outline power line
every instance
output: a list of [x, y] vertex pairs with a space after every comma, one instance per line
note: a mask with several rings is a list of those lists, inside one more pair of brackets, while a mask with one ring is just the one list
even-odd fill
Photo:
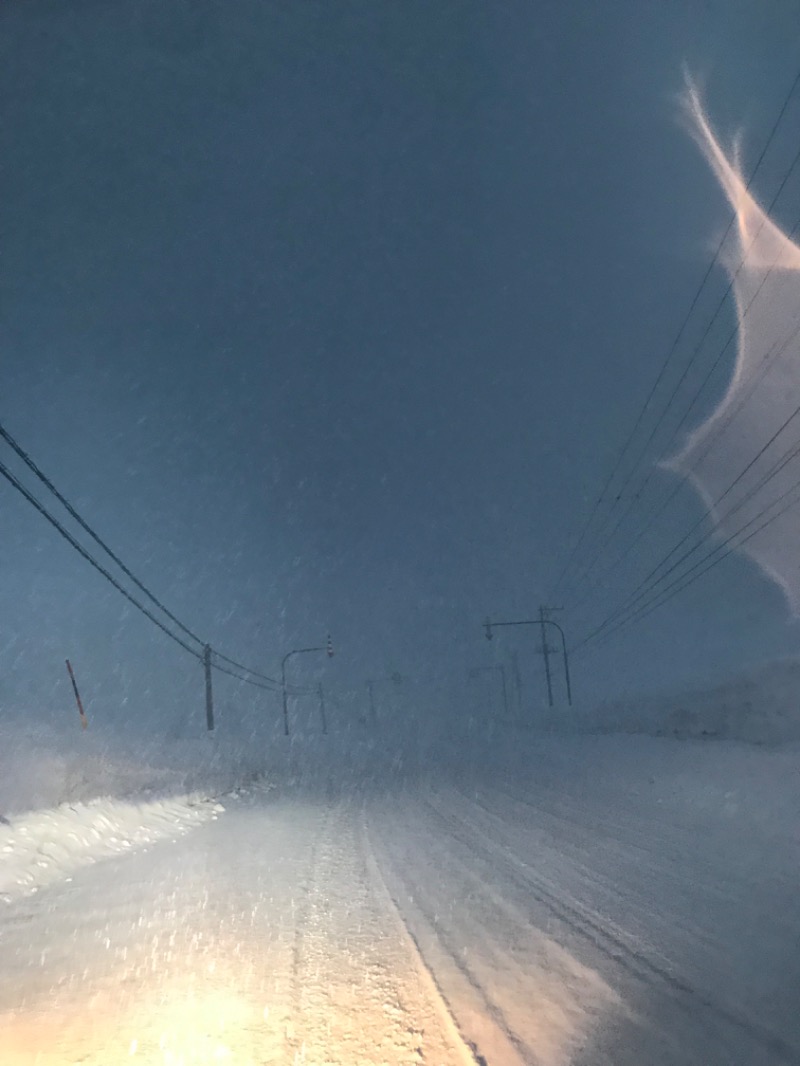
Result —
[[[779, 436], [800, 413], [799, 405], [773, 435], [762, 447], [733, 481], [705, 512], [659, 564], [644, 577], [645, 581], [656, 574], [661, 567], [684, 545], [691, 535], [699, 529], [707, 519], [713, 518], [713, 514], [721, 503], [767, 451]], [[717, 523], [719, 525], [737, 511], [783, 470], [788, 463], [800, 453], [800, 443], [796, 442], [773, 465], [770, 469]]]
[[[236, 679], [244, 683], [250, 684], [266, 691], [277, 692], [281, 689], [276, 689], [261, 682], [239, 674], [215, 662], [212, 657], [212, 667], [221, 673]], [[217, 654], [212, 650], [212, 656]]]
[[[705, 521], [775, 439], [776, 434], [717, 500], [709, 507], [699, 521], [648, 574], [618, 607], [592, 633], [598, 634], [610, 625], [618, 618], [636, 609], [636, 604], [647, 596], [684, 562], [703, 546], [704, 540], [700, 539], [660, 575], [656, 577], [657, 572]], [[726, 522], [751, 500], [793, 460], [800, 455], [800, 442], [795, 442], [773, 465], [753, 487], [719, 519], [719, 524]], [[779, 497], [757, 515], [758, 517], [784, 497]], [[800, 413], [800, 405], [784, 426]], [[731, 536], [735, 536], [742, 532], [743, 526]]]
[[281, 685], [280, 681], [262, 673], [253, 670], [247, 667], [235, 660], [215, 650], [214, 654], [221, 660], [245, 673], [250, 675], [262, 681], [271, 683], [277, 686], [279, 691]]
[[[627, 617], [620, 620], [617, 625], [602, 635], [603, 640], [610, 638], [614, 633], [642, 617], [648, 615], [689, 586], [762, 531], [793, 507], [800, 503], [800, 492], [777, 512], [752, 531], [736, 545], [728, 547], [734, 539], [777, 504], [782, 502], [792, 490], [800, 489], [800, 479], [790, 488], [717, 546], [688, 570], [678, 577], [650, 601], [639, 608]], [[590, 634], [574, 647], [576, 651], [601, 635], [599, 629]], [[703, 563], [712, 560], [713, 556], [727, 546], [727, 551], [696, 573]]]
[[[734, 327], [693, 395], [682, 417], [674, 427], [670, 436], [634, 493], [629, 499], [627, 506], [607, 536], [595, 551], [590, 562], [583, 566], [581, 573], [586, 576], [622, 527], [623, 522], [635, 509], [645, 488], [649, 485], [658, 466], [667, 456], [705, 389], [719, 367], [726, 351], [735, 339], [750, 310], [780, 261], [780, 255], [772, 264], [753, 294], [747, 306], [741, 313], [741, 319]], [[724, 304], [736, 284], [736, 280], [747, 260], [747, 256], [768, 220], [768, 214], [777, 203], [790, 176], [800, 162], [800, 148], [770, 202], [762, 221], [752, 238], [704, 331], [672, 393], [643, 448], [621, 487], [617, 498], [618, 503], [642, 462], [688, 374], [697, 359]], [[790, 230], [794, 235], [798, 223]], [[573, 580], [579, 580], [580, 574]]]
[[[711, 517], [722, 502], [800, 413], [800, 405], [798, 405], [721, 494], [706, 510], [704, 514], [684, 536], [642, 580], [623, 602], [586, 639], [590, 639], [604, 630], [616, 619], [634, 609], [637, 602], [644, 598], [702, 546], [702, 538], [657, 578], [658, 572], [704, 522]], [[793, 460], [800, 454], [800, 441], [795, 441], [771, 466], [737, 503], [732, 506], [718, 521], [719, 526], [725, 522], [751, 500]], [[755, 516], [755, 520], [780, 501], [796, 486], [794, 485]], [[727, 543], [742, 532], [745, 526], [731, 534], [723, 543]]]
[[[734, 212], [698, 287], [652, 386], [604, 484], [573, 548], [553, 587], [553, 594], [561, 586], [587, 536], [596, 516], [600, 509], [642, 423], [649, 407], [674, 357], [681, 339], [716, 264], [736, 219]], [[800, 72], [798, 72], [786, 96], [745, 187], [748, 191], [760, 168], [800, 81]], [[675, 395], [674, 391], [657, 422], [656, 429], [663, 423], [663, 419]], [[621, 498], [621, 491], [616, 496], [606, 517], [607, 522]], [[631, 471], [636, 471], [644, 453], [640, 454]], [[788, 178], [787, 174], [770, 208], [770, 210]], [[652, 433], [645, 447], [645, 451], [653, 437]]]
[[697, 290], [684, 319], [669, 349], [655, 380], [621, 449], [584, 525], [577, 541], [570, 552], [566, 562], [552, 589], [551, 596], [555, 597], [577, 554], [584, 542], [594, 519], [601, 507], [631, 445], [641, 425], [651, 402], [669, 367], [678, 345], [703, 290], [711, 274], [735, 219], [735, 214], [729, 222], [726, 230]]
[[[657, 591], [659, 586], [695, 554], [703, 544], [703, 537], [687, 549], [663, 573], [658, 573], [714, 512], [733, 489], [747, 474], [800, 412], [799, 406], [759, 450], [732, 482], [670, 551], [646, 575], [618, 607], [582, 641], [581, 646], [599, 637], [605, 639], [626, 626], [654, 611], [716, 564], [743, 545], [797, 502], [793, 500], [735, 545], [734, 540], [784, 499], [800, 482], [760, 511], [747, 523], [735, 531], [697, 563], [681, 573], [665, 588]], [[695, 470], [708, 455], [752, 397], [776, 357], [777, 341], [762, 358], [761, 363], [745, 383], [745, 394], [711, 435], [689, 469]], [[800, 444], [796, 443], [786, 451], [743, 497], [717, 521], [721, 525], [753, 498], [800, 453]], [[735, 327], [660, 454], [662, 459], [671, 446], [736, 333]], [[800, 158], [799, 150], [782, 181], [751, 243], [755, 240]], [[631, 549], [676, 495], [680, 487], [678, 482], [627, 550]], [[653, 474], [651, 468], [625, 513], [612, 531], [612, 536], [635, 504]], [[742, 315], [743, 320], [777, 265], [777, 259], [766, 273]], [[781, 356], [800, 331], [799, 325], [786, 336], [777, 354]], [[727, 290], [732, 288], [746, 258], [746, 252]], [[611, 570], [626, 556], [624, 552], [612, 564]], [[720, 557], [720, 552], [727, 544], [732, 546]], [[709, 332], [710, 325], [701, 339], [702, 344]], [[796, 223], [789, 236], [793, 235], [800, 223]], [[677, 387], [670, 398], [670, 403], [677, 392]]]
[[[161, 601], [127, 566], [80, 514], [5, 427], [0, 422], [0, 438], [6, 441], [16, 454], [56, 498], [84, 531], [99, 545], [121, 570], [150, 600], [160, 611], [184, 633], [204, 648], [205, 642], [169, 610]], [[60, 524], [44, 507], [8, 470], [3, 464], [2, 472], [75, 548], [124, 595], [162, 629], [198, 658], [202, 660], [202, 655], [180, 640], [149, 611], [128, 593]], [[214, 650], [215, 657], [251, 676], [239, 679], [246, 683], [255, 684], [253, 679], [279, 686], [280, 682]], [[214, 668], [224, 673], [230, 673], [214, 662]], [[266, 688], [266, 684], [255, 686]]]
[[[679, 434], [719, 366], [729, 346], [735, 339], [748, 313], [780, 261], [780, 256], [765, 274], [755, 292], [741, 314], [741, 320], [731, 331], [690, 401], [682, 416], [636, 490], [630, 497], [625, 508], [610, 531], [603, 539], [588, 562], [579, 570], [573, 579], [573, 584], [590, 572], [631, 513], [636, 508], [643, 493], [653, 478], [654, 472], [672, 448]], [[713, 314], [650, 434], [619, 490], [616, 499], [618, 504], [643, 461], [652, 442], [676, 399], [689, 372], [694, 365], [711, 331], [746, 262], [747, 254], [757, 240], [788, 180], [800, 161], [799, 148], [789, 168], [784, 176], [764, 215], [758, 228], [747, 247], [735, 272], [716, 307]]]
[[0, 460], [0, 472], [12, 486], [24, 496], [28, 501], [58, 532], [80, 555], [104, 577], [132, 604], [155, 624], [169, 637], [197, 659], [202, 661], [202, 655], [165, 626], [155, 615], [124, 588], [105, 567], [100, 564], [61, 524], [33, 494], [18, 480]]
[[[242, 682], [273, 693], [278, 693], [282, 691], [282, 687], [279, 681], [272, 685], [266, 684], [261, 681], [254, 680], [250, 677], [242, 675], [250, 674], [261, 679], [272, 680], [261, 674], [255, 674], [244, 667], [240, 668], [244, 673], [236, 672], [220, 665], [212, 660], [212, 666], [218, 671]], [[316, 689], [287, 685], [286, 690], [289, 695], [298, 696], [313, 694]], [[230, 663], [231, 660], [212, 649], [212, 656]]]
[[201, 645], [205, 644], [199, 637], [173, 614], [131, 571], [105, 542], [83, 518], [38, 466], [26, 451], [21, 447], [4, 426], [0, 422], [0, 435], [10, 446], [36, 476], [52, 493], [87, 534], [97, 543], [125, 574], [181, 631]]
[[[721, 523], [726, 522], [749, 502], [771, 481], [788, 466], [790, 462], [800, 455], [800, 444], [796, 443], [793, 447], [786, 452], [782, 458], [775, 463], [769, 472], [762, 480], [754, 486], [722, 516]], [[648, 587], [654, 588], [662, 582], [682, 564], [687, 561], [705, 542], [701, 539], [688, 549]], [[688, 539], [688, 534], [681, 543], [676, 550]], [[655, 575], [652, 570], [648, 577]]]
[[[689, 473], [694, 472], [702, 461], [708, 456], [735, 419], [745, 407], [768, 371], [773, 360], [783, 355], [789, 346], [800, 335], [800, 324], [784, 338], [779, 348], [777, 340], [763, 358], [758, 368], [742, 385], [744, 395], [735, 406], [711, 432], [703, 447], [689, 468]], [[683, 487], [683, 479], [676, 479], [675, 483], [633, 538], [609, 565], [604, 568], [604, 574], [607, 578], [620, 564], [628, 559], [632, 550], [653, 526]], [[599, 583], [590, 584], [586, 592], [572, 605], [573, 609], [586, 603], [599, 588]], [[680, 546], [705, 519], [705, 515], [689, 531], [683, 539], [655, 569], [659, 568]], [[726, 491], [725, 495], [747, 471], [749, 466]], [[793, 227], [792, 234], [800, 227], [800, 222]], [[762, 290], [766, 275], [756, 294]], [[735, 328], [726, 345], [736, 333]], [[745, 313], [752, 304], [752, 299]]]

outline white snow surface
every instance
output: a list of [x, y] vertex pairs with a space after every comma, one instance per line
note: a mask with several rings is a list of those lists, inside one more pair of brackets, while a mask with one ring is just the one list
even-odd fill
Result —
[[800, 745], [800, 659], [786, 658], [765, 663], [717, 684], [690, 684], [657, 693], [638, 693], [593, 704], [587, 694], [580, 707], [568, 712], [560, 708], [550, 714], [547, 725], [553, 732], [624, 733], [677, 737], [740, 740], [748, 743], [777, 746]]
[[80, 867], [126, 851], [149, 846], [160, 840], [174, 839], [223, 812], [223, 806], [213, 798], [196, 795], [159, 800], [138, 804], [108, 799], [96, 799], [89, 802], [29, 812], [0, 823], [0, 900], [8, 901], [20, 895], [28, 894], [46, 885], [67, 879]]
[[144, 738], [91, 728], [88, 732], [38, 721], [34, 715], [3, 711], [0, 756], [0, 900], [9, 900], [71, 877], [78, 868], [117, 854], [148, 847], [161, 840], [173, 840], [223, 812], [216, 796], [245, 780], [252, 781], [258, 776], [244, 746], [204, 737], [194, 741]]
[[161, 733], [143, 735], [91, 721], [87, 732], [63, 722], [56, 723], [33, 712], [21, 713], [3, 707], [0, 714], [0, 815], [8, 818], [13, 814], [110, 797], [137, 802], [193, 793], [220, 794], [262, 777], [264, 744], [253, 744], [250, 737], [203, 735], [191, 739], [168, 737]]
[[[332, 738], [295, 736], [282, 744], [216, 736], [187, 741], [49, 730], [21, 719], [5, 729], [0, 754], [0, 1065], [5, 1066], [113, 1066], [117, 1063], [181, 1066], [292, 1064], [296, 1066], [750, 1066], [795, 1066], [800, 1060], [800, 954], [800, 746], [707, 739], [645, 736], [655, 720], [644, 712], [637, 735], [543, 735], [481, 715], [482, 737], [467, 747], [459, 735], [423, 768], [373, 729], [357, 747]], [[793, 666], [771, 680], [777, 706], [791, 707]], [[764, 679], [744, 699], [758, 700]]]

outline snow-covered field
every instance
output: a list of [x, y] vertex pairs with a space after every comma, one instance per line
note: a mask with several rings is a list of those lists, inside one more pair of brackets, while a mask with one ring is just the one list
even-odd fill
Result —
[[[598, 704], [588, 703], [573, 716], [567, 716], [566, 729], [573, 730], [577, 728], [590, 733], [640, 733], [681, 738], [699, 738], [739, 740], [754, 744], [777, 745], [800, 745], [800, 660], [790, 658], [766, 663], [716, 685], [695, 685], [655, 694], [637, 695]], [[565, 715], [561, 712], [552, 719], [552, 727], [557, 731], [565, 727]]]
[[[767, 1066], [800, 1062], [800, 954], [800, 753], [731, 743], [633, 737], [515, 738], [455, 759], [450, 768], [371, 786], [332, 765], [322, 774], [318, 751], [305, 769], [299, 752], [285, 778], [232, 793], [185, 833], [187, 806], [162, 798], [147, 805], [96, 804], [97, 811], [126, 810], [133, 821], [111, 829], [89, 865], [56, 865], [36, 895], [14, 895], [0, 909], [0, 1062], [7, 1066], [137, 1062], [167, 1066], [214, 1063], [401, 1064], [413, 1063], [571, 1066]], [[174, 824], [160, 842], [135, 827], [136, 817]], [[131, 841], [123, 854], [108, 845], [110, 835]], [[18, 862], [17, 844], [0, 863]], [[27, 819], [31, 815], [12, 815], [12, 831]]]

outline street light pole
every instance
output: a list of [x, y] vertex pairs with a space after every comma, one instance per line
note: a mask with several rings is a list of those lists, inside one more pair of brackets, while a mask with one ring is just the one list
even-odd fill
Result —
[[330, 637], [328, 637], [327, 642], [325, 646], [317, 646], [308, 648], [294, 649], [288, 652], [283, 658], [281, 666], [282, 692], [282, 699], [284, 726], [284, 734], [289, 737], [288, 702], [288, 697], [286, 679], [286, 664], [289, 658], [295, 655], [304, 654], [315, 652], [326, 652], [328, 657], [332, 657], [334, 653]]
[[559, 631], [562, 647], [562, 654], [563, 658], [566, 688], [568, 700], [568, 704], [572, 706], [571, 681], [570, 677], [569, 660], [565, 634], [563, 628], [558, 623], [551, 619], [545, 619], [545, 622], [555, 627]]
[[484, 623], [485, 635], [488, 640], [492, 640], [492, 629], [496, 627], [531, 625], [539, 626], [541, 630], [547, 680], [549, 703], [553, 705], [551, 678], [549, 666], [549, 654], [552, 649], [547, 647], [545, 635], [545, 626], [554, 626], [558, 630], [561, 639], [565, 681], [568, 703], [572, 707], [571, 682], [568, 653], [565, 634], [561, 625], [550, 618], [546, 617], [546, 613], [554, 608], [540, 607], [539, 618], [534, 620], [525, 620], [505, 622], [492, 622], [488, 617]]
[[553, 708], [553, 698], [552, 683], [549, 659], [550, 648], [547, 642], [545, 608], [540, 606], [539, 613], [539, 619], [541, 631], [541, 640], [547, 688], [549, 706]]

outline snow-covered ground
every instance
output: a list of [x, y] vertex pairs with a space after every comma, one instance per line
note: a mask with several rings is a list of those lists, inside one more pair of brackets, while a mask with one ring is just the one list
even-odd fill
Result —
[[264, 744], [252, 745], [247, 737], [212, 734], [189, 738], [166, 737], [163, 732], [150, 735], [117, 729], [92, 722], [84, 733], [76, 721], [58, 724], [35, 713], [15, 713], [3, 706], [0, 733], [0, 816], [9, 817], [13, 814], [110, 797], [137, 801], [197, 792], [218, 794], [264, 775]]
[[304, 783], [299, 752], [290, 778], [225, 797], [225, 811], [183, 834], [75, 869], [30, 896], [11, 899], [0, 909], [0, 1061], [6, 1066], [139, 1062], [167, 1066], [214, 1063], [401, 1064], [413, 1063], [571, 1066], [767, 1066], [800, 1063], [800, 953], [800, 753], [716, 742], [631, 737], [515, 738], [453, 761], [450, 769], [364, 787], [348, 773], [321, 772], [317, 752]]
[[592, 733], [636, 733], [683, 738], [700, 738], [741, 740], [749, 743], [771, 745], [800, 745], [800, 660], [790, 658], [766, 663], [716, 685], [689, 685], [656, 694], [638, 694], [597, 704], [588, 700], [573, 713], [560, 710], [554, 712], [548, 725], [556, 731], [573, 731], [577, 729]]
[[64, 804], [54, 809], [44, 809], [15, 816], [0, 823], [0, 903], [30, 893], [46, 885], [68, 879], [80, 867], [128, 850], [146, 847], [160, 840], [173, 839], [223, 812], [224, 807], [209, 796], [196, 795], [175, 797], [137, 804], [113, 799], [96, 799], [86, 803]]

